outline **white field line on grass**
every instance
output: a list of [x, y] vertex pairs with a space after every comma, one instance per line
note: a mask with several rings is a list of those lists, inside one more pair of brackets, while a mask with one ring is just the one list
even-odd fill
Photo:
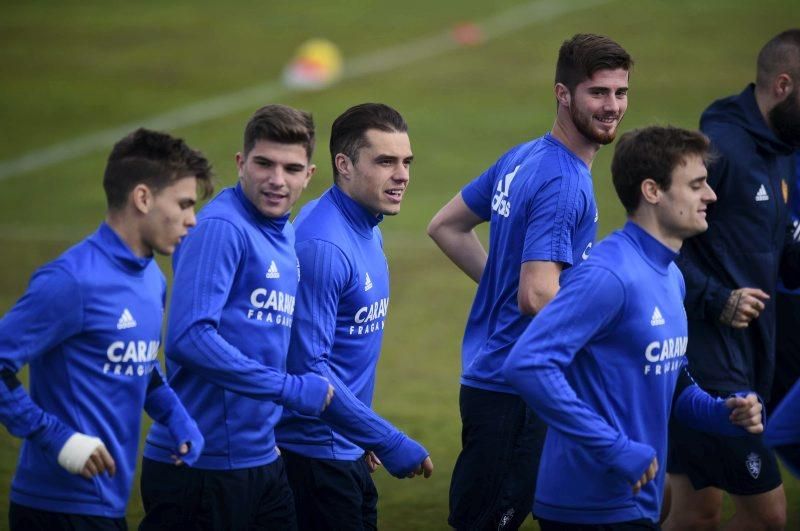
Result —
[[[294, 92], [277, 80], [192, 104], [166, 113], [117, 126], [29, 152], [16, 158], [0, 162], [0, 180], [76, 158], [110, 146], [117, 140], [139, 126], [159, 130], [175, 130], [243, 111]], [[453, 39], [450, 28], [440, 33], [356, 57], [345, 62], [342, 79], [350, 79], [377, 73], [446, 53], [461, 46]], [[546, 22], [564, 14], [603, 4], [611, 0], [539, 0], [512, 8], [475, 23], [482, 31], [485, 40], [490, 40], [523, 28], [532, 24]]]

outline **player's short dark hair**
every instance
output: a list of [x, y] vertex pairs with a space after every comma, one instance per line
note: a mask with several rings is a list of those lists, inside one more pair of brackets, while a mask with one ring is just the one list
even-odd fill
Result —
[[398, 111], [387, 105], [379, 103], [364, 103], [349, 108], [337, 118], [332, 125], [330, 141], [330, 148], [333, 170], [334, 182], [339, 178], [335, 160], [337, 154], [343, 153], [355, 164], [358, 159], [358, 153], [360, 149], [367, 146], [366, 132], [371, 129], [387, 132], [408, 132], [408, 125]]
[[756, 84], [761, 87], [767, 87], [774, 77], [782, 73], [788, 73], [792, 77], [795, 84], [800, 84], [800, 28], [793, 28], [785, 31], [774, 37], [762, 47], [759, 53], [757, 61], [757, 73]]
[[646, 179], [653, 179], [664, 192], [669, 189], [672, 183], [672, 172], [680, 164], [685, 164], [686, 158], [693, 155], [700, 156], [707, 166], [710, 161], [709, 140], [703, 133], [670, 126], [651, 126], [628, 132], [622, 135], [616, 146], [611, 166], [612, 178], [616, 192], [627, 213], [631, 214], [638, 208], [641, 197], [641, 183]]
[[309, 160], [311, 159], [315, 146], [315, 125], [311, 114], [288, 106], [277, 104], [271, 104], [258, 109], [249, 120], [244, 131], [244, 154], [245, 158], [259, 140], [266, 140], [283, 144], [301, 144], [305, 149]]
[[208, 198], [213, 191], [212, 172], [211, 165], [200, 151], [192, 149], [181, 139], [173, 137], [168, 134], [140, 128], [126, 136], [115, 144], [108, 158], [103, 180], [103, 184], [109, 210], [118, 210], [126, 204], [130, 193], [138, 184], [145, 184], [156, 193], [160, 190], [183, 178], [195, 177], [201, 189], [201, 197]]
[[606, 69], [622, 69], [629, 72], [633, 65], [633, 60], [627, 52], [616, 42], [605, 36], [593, 34], [576, 34], [571, 39], [564, 41], [560, 49], [556, 68], [555, 83], [562, 83], [572, 93], [578, 84], [591, 77], [596, 71]]

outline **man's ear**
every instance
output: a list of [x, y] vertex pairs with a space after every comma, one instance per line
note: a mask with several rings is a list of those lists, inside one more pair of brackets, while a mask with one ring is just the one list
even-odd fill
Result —
[[662, 191], [658, 184], [652, 178], [646, 178], [641, 182], [640, 189], [643, 199], [650, 204], [658, 204], [660, 201]]
[[569, 108], [571, 101], [571, 94], [569, 90], [565, 85], [561, 83], [557, 83], [554, 87], [554, 91], [558, 104]]
[[305, 189], [308, 185], [310, 183], [311, 179], [317, 168], [316, 165], [312, 164], [308, 167], [307, 172], [307, 174], [303, 185], [303, 189]]
[[131, 193], [131, 201], [135, 209], [143, 214], [147, 214], [152, 207], [153, 199], [153, 193], [147, 185], [140, 183], [135, 186]]
[[238, 178], [242, 179], [245, 160], [245, 157], [242, 152], [237, 152], [235, 156], [235, 161], [237, 169], [238, 174]]
[[348, 156], [343, 153], [337, 153], [334, 160], [335, 166], [339, 177], [349, 181], [352, 170], [353, 164], [351, 160]]
[[773, 89], [775, 97], [782, 101], [790, 94], [792, 93], [795, 86], [795, 83], [791, 76], [787, 73], [781, 73], [774, 78], [773, 85]]

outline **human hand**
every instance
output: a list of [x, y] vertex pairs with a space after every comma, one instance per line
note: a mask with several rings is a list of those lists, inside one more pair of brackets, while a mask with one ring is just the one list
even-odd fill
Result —
[[116, 472], [116, 465], [114, 460], [104, 445], [100, 444], [88, 457], [84, 465], [79, 473], [83, 477], [87, 479], [91, 479], [96, 476], [106, 471], [109, 477], [113, 477]]
[[321, 412], [325, 410], [330, 404], [334, 396], [335, 392], [334, 387], [330, 384], [328, 384], [328, 388], [324, 403], [322, 407]]
[[632, 490], [634, 495], [638, 493], [644, 485], [653, 480], [655, 477], [659, 467], [657, 457], [654, 457], [648, 468], [637, 482], [632, 486]]
[[762, 411], [763, 407], [756, 394], [750, 393], [745, 397], [735, 396], [728, 398], [725, 402], [726, 406], [731, 409], [730, 420], [733, 424], [741, 427], [750, 433], [756, 434], [764, 432], [764, 428], [762, 420]]
[[374, 473], [378, 468], [382, 466], [382, 464], [380, 460], [374, 452], [370, 451], [365, 454], [364, 459], [369, 469], [370, 473]]
[[428, 455], [417, 468], [408, 474], [407, 478], [412, 478], [419, 475], [423, 475], [423, 477], [427, 479], [431, 476], [433, 472], [434, 466], [430, 457]]
[[84, 478], [89, 479], [105, 471], [112, 478], [116, 472], [116, 465], [101, 439], [81, 433], [75, 431], [66, 441], [59, 451], [57, 458], [57, 463], [70, 473], [79, 474]]
[[759, 317], [760, 313], [764, 310], [766, 301], [771, 297], [760, 289], [744, 287], [732, 291], [724, 307], [719, 319], [724, 324], [736, 328], [744, 328], [748, 326], [751, 321]]

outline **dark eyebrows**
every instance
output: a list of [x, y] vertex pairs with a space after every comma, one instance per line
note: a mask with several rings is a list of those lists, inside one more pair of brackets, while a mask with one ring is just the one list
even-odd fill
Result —
[[[253, 161], [258, 164], [276, 164], [275, 161], [267, 157], [260, 155], [253, 155]], [[307, 164], [290, 163], [283, 166], [290, 171], [301, 171], [307, 168]]]

